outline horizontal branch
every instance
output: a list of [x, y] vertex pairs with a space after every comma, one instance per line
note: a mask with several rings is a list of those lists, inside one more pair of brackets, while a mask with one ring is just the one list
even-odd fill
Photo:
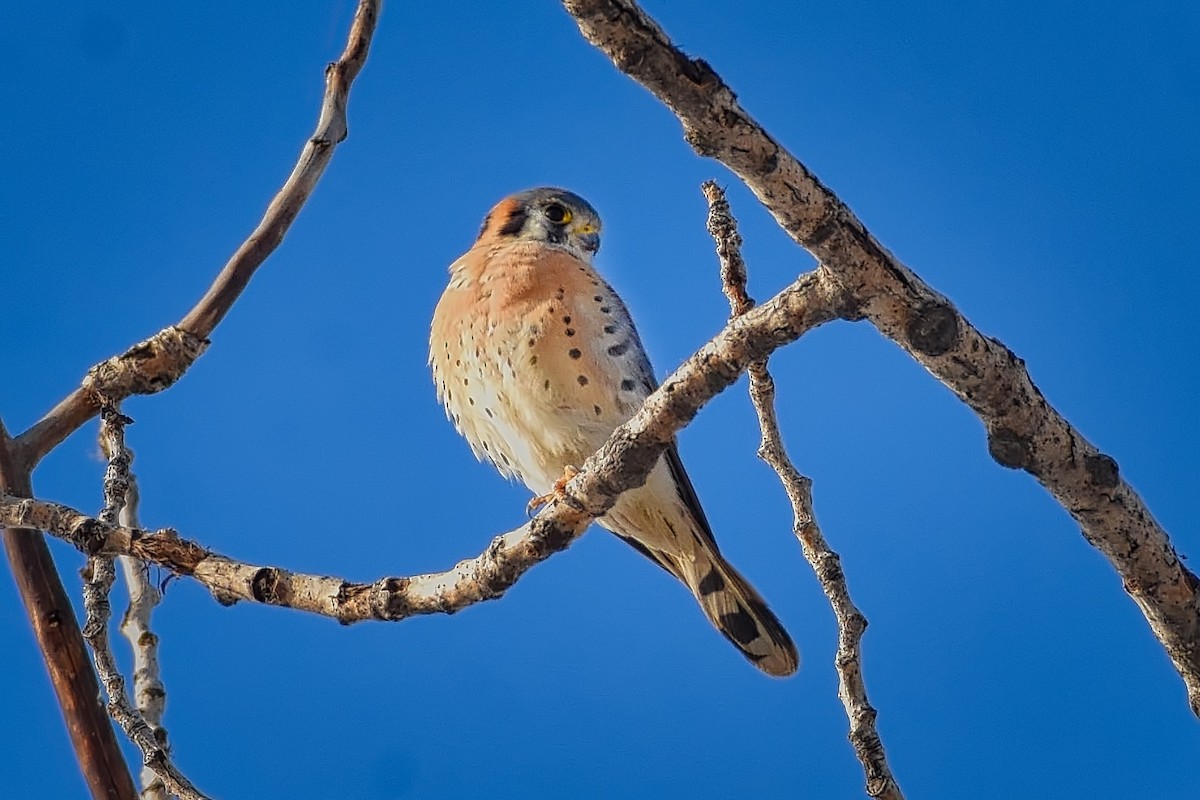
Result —
[[852, 211], [741, 107], [734, 93], [704, 60], [690, 58], [674, 46], [662, 28], [631, 0], [563, 0], [586, 39], [668, 106], [682, 122], [685, 138], [700, 155], [715, 158], [739, 176], [789, 234], [817, 258], [823, 272], [847, 293], [846, 318], [865, 318], [903, 348], [977, 413], [987, 430], [989, 452], [1001, 466], [1023, 469], [1033, 475], [1080, 524], [1084, 537], [1108, 558], [1182, 677], [1194, 712], [1200, 716], [1200, 580], [1182, 564], [1168, 537], [1139, 496], [1120, 475], [1117, 462], [1090, 443], [1049, 404], [1032, 381], [1022, 360], [1002, 343], [981, 333], [950, 303], [880, 245]]
[[6, 497], [0, 498], [0, 518], [4, 525], [42, 529], [67, 541], [84, 553], [104, 555], [128, 555], [198, 581], [207, 587], [221, 603], [229, 605], [243, 599], [328, 616], [346, 624], [372, 619], [395, 621], [422, 614], [454, 612], [476, 602], [500, 596], [525, 570], [571, 542], [590, 520], [568, 505], [558, 504], [518, 530], [497, 537], [481, 556], [461, 562], [447, 572], [409, 577], [384, 577], [372, 583], [354, 583], [335, 577], [290, 572], [284, 569], [240, 562], [211, 551], [169, 529], [147, 531], [108, 524], [59, 503]]
[[0, 496], [0, 525], [49, 531], [88, 555], [128, 555], [198, 580], [223, 604], [247, 600], [306, 611], [350, 623], [371, 619], [396, 621], [420, 614], [452, 613], [474, 603], [500, 596], [529, 568], [570, 545], [595, 518], [605, 514], [622, 491], [641, 485], [674, 435], [694, 417], [700, 407], [734, 382], [748, 365], [817, 326], [835, 318], [839, 297], [835, 288], [815, 272], [803, 276], [772, 299], [732, 322], [661, 384], [632, 419], [619, 428], [567, 486], [564, 499], [549, 505], [525, 526], [496, 537], [485, 552], [444, 572], [408, 577], [385, 577], [371, 583], [354, 583], [335, 577], [290, 572], [281, 568], [244, 563], [213, 552], [169, 529], [150, 532], [107, 524], [66, 506], [39, 500]]
[[14, 446], [23, 467], [30, 471], [49, 452], [97, 413], [103, 404], [117, 404], [132, 394], [151, 394], [169, 387], [187, 370], [208, 344], [208, 338], [230, 309], [256, 271], [281, 242], [331, 160], [335, 146], [347, 137], [346, 109], [350, 87], [364, 65], [379, 13], [379, 0], [360, 0], [342, 56], [325, 69], [325, 91], [316, 128], [304, 147], [291, 174], [272, 200], [257, 227], [233, 254], [206, 293], [180, 321], [120, 355], [92, 368], [81, 385], [15, 440]]

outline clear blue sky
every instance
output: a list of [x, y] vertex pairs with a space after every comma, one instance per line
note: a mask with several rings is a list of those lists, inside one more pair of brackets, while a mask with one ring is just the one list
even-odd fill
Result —
[[[547, 183], [573, 188], [607, 219], [600, 266], [628, 301], [660, 375], [672, 369], [724, 324], [725, 313], [698, 185], [711, 176], [727, 184], [744, 232], [753, 293], [763, 299], [812, 265], [727, 171], [691, 153], [673, 116], [587, 44], [555, 2], [391, 4], [351, 101], [350, 135], [306, 209], [186, 378], [166, 394], [127, 403], [147, 526], [171, 526], [231, 557], [365, 580], [447, 568], [522, 521], [527, 492], [477, 464], [441, 414], [425, 364], [428, 323], [450, 261], [468, 247], [487, 208], [507, 192]], [[685, 49], [710, 61], [756, 117], [846, 200], [891, 250], [1024, 359], [1045, 395], [1119, 465], [1185, 554], [1200, 554], [1195, 512], [1200, 436], [1194, 413], [1200, 328], [1196, 320], [1200, 15], [1194, 3], [821, 4], [654, 2], [648, 8]], [[801, 674], [783, 682], [762, 677], [710, 629], [684, 590], [601, 529], [529, 574], [504, 598], [453, 616], [350, 627], [270, 607], [220, 607], [194, 582], [174, 581], [156, 618], [169, 697], [167, 724], [180, 766], [206, 790], [223, 797], [372, 798], [861, 797], [862, 780], [836, 694], [833, 617], [792, 536], [786, 498], [754, 455], [758, 435], [742, 383], [712, 403], [682, 436], [682, 452], [725, 551], [769, 599], [805, 653]], [[1112, 570], [1032, 478], [991, 462], [980, 422], [900, 350], [863, 323], [830, 325], [773, 358], [794, 459], [814, 480], [818, 514], [871, 624], [865, 641], [866, 677], [895, 773], [912, 798], [1194, 798], [1200, 733], [1177, 676]], [[341, 51], [353, 3], [15, 3], [0, 28], [8, 174], [0, 186], [4, 422], [22, 431], [76, 384], [88, 367], [180, 318], [254, 224], [313, 128], [325, 64]], [[14, 587], [0, 580], [6, 723], [0, 726], [0, 797], [75, 797], [85, 792]], [[102, 469], [91, 424], [49, 457], [34, 477], [38, 496], [97, 510]], [[56, 542], [54, 552], [73, 592], [82, 557]]]

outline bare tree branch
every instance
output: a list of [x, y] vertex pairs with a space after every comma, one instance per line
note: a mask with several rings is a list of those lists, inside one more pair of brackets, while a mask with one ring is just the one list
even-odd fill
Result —
[[[159, 638], [150, 627], [153, 611], [162, 599], [162, 593], [150, 578], [148, 566], [142, 562], [129, 556], [120, 556], [118, 560], [129, 596], [129, 603], [121, 621], [120, 630], [130, 644], [134, 657], [132, 677], [134, 703], [161, 747], [170, 752], [167, 730], [161, 725], [166, 702], [166, 691], [161, 676], [158, 656]], [[119, 516], [119, 525], [128, 528], [141, 528], [138, 517], [139, 492], [135, 474], [130, 470], [124, 503]], [[161, 778], [150, 767], [143, 767], [141, 777], [141, 800], [169, 800], [169, 794]], [[127, 451], [131, 462], [134, 454]]]
[[[42, 457], [98, 412], [104, 404], [118, 402], [133, 393], [152, 393], [164, 389], [180, 377], [203, 350], [212, 331], [242, 291], [254, 271], [278, 245], [332, 155], [333, 147], [346, 136], [345, 110], [349, 87], [364, 63], [379, 11], [379, 0], [360, 0], [344, 55], [326, 70], [326, 91], [317, 130], [302, 153], [298, 165], [270, 205], [262, 222], [227, 264], [208, 293], [180, 323], [90, 370], [82, 384], [17, 439], [0, 436], [0, 493], [31, 496], [30, 475]], [[76, 618], [43, 537], [34, 531], [3, 530], [6, 553], [59, 700], [77, 756], [94, 797], [133, 799], [137, 793], [105, 712], [98, 701], [99, 689]]]
[[[88, 621], [85, 631], [110, 699], [110, 715], [122, 714], [126, 721], [123, 727], [132, 740], [135, 734], [143, 753], [141, 800], [169, 800], [168, 781], [178, 790], [182, 778], [168, 760], [170, 751], [165, 730], [160, 725], [165, 704], [165, 689], [160, 678], [157, 656], [158, 638], [150, 630], [150, 616], [162, 593], [149, 582], [146, 566], [128, 555], [119, 557], [131, 602], [122, 620], [121, 630], [130, 642], [134, 655], [133, 675], [135, 706], [131, 708], [124, 694], [124, 680], [116, 671], [108, 644], [109, 595], [114, 577], [112, 557], [94, 556], [89, 559], [88, 574], [92, 575], [84, 591]], [[132, 470], [133, 453], [126, 444], [123, 428], [132, 421], [112, 406], [101, 409], [100, 445], [109, 462], [103, 481], [105, 505], [98, 519], [109, 524], [137, 527], [138, 484]], [[167, 772], [166, 780], [150, 764]]]
[[455, 612], [472, 604], [501, 596], [527, 569], [572, 543], [592, 518], [570, 502], [552, 505], [520, 529], [496, 537], [486, 551], [474, 559], [465, 560], [446, 572], [408, 577], [385, 577], [371, 583], [354, 583], [335, 577], [301, 573], [236, 561], [210, 551], [168, 529], [150, 532], [107, 524], [69, 507], [45, 501], [0, 497], [0, 520], [9, 525], [40, 528], [75, 545], [80, 551], [106, 555], [129, 555], [199, 581], [209, 589], [220, 603], [228, 605], [244, 600], [291, 608], [333, 618], [345, 624], [369, 620], [399, 621], [415, 615]]
[[952, 305], [882, 247], [841, 201], [741, 108], [733, 92], [704, 60], [689, 58], [672, 44], [665, 32], [633, 0], [563, 0], [586, 39], [668, 106], [683, 123], [685, 138], [699, 154], [717, 159], [739, 176], [790, 235], [816, 257], [824, 274], [847, 292], [846, 318], [865, 318], [914, 357], [977, 413], [987, 430], [989, 452], [1000, 465], [1031, 473], [1079, 523], [1085, 538], [1108, 558], [1182, 677], [1193, 712], [1200, 716], [1200, 580], [1182, 564], [1167, 535], [1138, 495], [1119, 474], [1117, 462], [1090, 443], [1049, 404], [1032, 381], [1021, 359], [1000, 342], [981, 334]]
[[353, 583], [334, 577], [294, 573], [279, 568], [246, 564], [211, 552], [169, 530], [147, 532], [108, 524], [60, 504], [5, 496], [0, 499], [0, 525], [43, 529], [68, 541], [87, 555], [129, 555], [201, 581], [223, 603], [247, 600], [293, 608], [332, 617], [344, 623], [373, 619], [397, 621], [417, 614], [452, 613], [474, 603], [499, 596], [533, 565], [570, 545], [591, 520], [605, 513], [621, 492], [642, 484], [664, 449], [706, 402], [733, 383], [749, 364], [835, 317], [841, 294], [816, 271], [803, 276], [767, 302], [735, 320], [668, 377], [630, 421], [619, 427], [567, 486], [564, 499], [548, 506], [525, 526], [497, 537], [485, 552], [445, 572], [411, 577], [386, 577], [369, 584]]
[[277, 248], [333, 156], [334, 147], [347, 137], [346, 109], [350, 87], [364, 65], [379, 14], [379, 0], [360, 0], [342, 56], [326, 68], [324, 97], [316, 129], [304, 147], [290, 176], [270, 203], [260, 223], [229, 260], [204, 296], [177, 324], [92, 369], [81, 385], [15, 441], [20, 464], [30, 471], [51, 450], [95, 415], [105, 403], [118, 403], [132, 394], [151, 394], [171, 386], [206, 348], [208, 337], [231, 308], [259, 266]]
[[[90, 554], [85, 570], [84, 605], [86, 619], [82, 634], [92, 650], [96, 668], [108, 698], [107, 711], [142, 753], [143, 763], [159, 777], [171, 793], [185, 800], [206, 800], [206, 796], [200, 793], [172, 763], [166, 749], [139, 711], [131, 704], [125, 690], [125, 680], [116, 664], [109, 642], [108, 629], [111, 616], [109, 596], [115, 577], [114, 556], [104, 553]], [[101, 412], [101, 444], [109, 459], [104, 478], [104, 506], [97, 521], [115, 527], [125, 502], [129, 485], [131, 455], [124, 445], [124, 426], [132, 421], [114, 408], [106, 406]]]
[[[85, 644], [72, 606], [63, 586], [44, 538], [40, 532], [13, 528], [2, 523], [4, 547], [61, 709], [81, 771], [93, 797], [132, 800], [137, 796], [132, 777], [119, 747], [111, 724], [99, 700], [100, 688], [90, 665]], [[30, 496], [32, 488], [29, 471], [18, 466], [13, 455], [13, 442], [0, 422], [0, 491], [8, 495]]]
[[[903, 795], [891, 771], [875, 723], [877, 713], [868, 700], [862, 672], [861, 639], [868, 622], [852, 601], [838, 554], [829, 547], [815, 519], [810, 479], [798, 472], [785, 451], [775, 409], [775, 384], [768, 370], [766, 358], [749, 364], [749, 392], [759, 420], [762, 436], [758, 454], [778, 475], [793, 508], [793, 530], [834, 611], [839, 632], [835, 666], [839, 679], [839, 695], [850, 722], [849, 739], [865, 771], [867, 795], [888, 800], [903, 800]], [[723, 190], [714, 181], [706, 181], [701, 188], [709, 204], [707, 227], [715, 241], [720, 263], [723, 290], [729, 300], [732, 319], [747, 313], [755, 305], [747, 291], [747, 271], [740, 251], [741, 237]]]

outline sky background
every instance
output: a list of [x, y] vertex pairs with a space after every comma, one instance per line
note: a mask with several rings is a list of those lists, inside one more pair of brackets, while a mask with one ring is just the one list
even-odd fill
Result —
[[[350, 105], [350, 135], [292, 229], [215, 334], [207, 355], [168, 393], [127, 402], [146, 526], [169, 526], [233, 558], [361, 580], [445, 569], [523, 521], [528, 493], [476, 462], [439, 409], [425, 362], [428, 323], [451, 261], [469, 246], [485, 211], [504, 194], [540, 184], [564, 185], [589, 199], [607, 221], [598, 265], [627, 300], [661, 378], [721, 328], [727, 315], [698, 184], [711, 177], [725, 184], [743, 232], [753, 294], [763, 300], [813, 265], [728, 171], [691, 153], [673, 116], [585, 41], [556, 2], [423, 4], [389, 3]], [[887, 248], [1024, 359], [1047, 398], [1118, 464], [1184, 554], [1200, 557], [1195, 511], [1200, 432], [1194, 416], [1200, 336], [1194, 218], [1200, 209], [1200, 8], [1194, 3], [813, 3], [658, 1], [646, 7], [684, 49], [711, 62], [754, 116], [856, 211]], [[834, 618], [790, 531], [790, 509], [771, 472], [754, 457], [758, 433], [743, 381], [708, 405], [681, 437], [682, 454], [726, 554], [766, 596], [804, 653], [801, 674], [782, 682], [761, 676], [712, 630], [683, 588], [600, 528], [528, 574], [502, 599], [448, 616], [350, 627], [274, 607], [221, 607], [195, 582], [173, 581], [155, 618], [169, 698], [166, 723], [179, 767], [217, 797], [376, 798], [861, 797], [863, 781], [836, 693]], [[772, 357], [785, 435], [797, 465], [814, 479], [817, 514], [870, 624], [864, 643], [866, 681], [894, 773], [912, 798], [1194, 798], [1200, 725], [1188, 710], [1182, 684], [1112, 569], [1034, 479], [990, 460], [981, 424], [950, 392], [866, 323], [828, 325]], [[0, 183], [1, 415], [11, 432], [24, 430], [78, 383], [87, 368], [181, 318], [256, 222], [315, 125], [325, 64], [341, 52], [353, 2], [19, 3], [0, 21], [7, 177]], [[85, 797], [86, 792], [12, 580], [0, 580], [5, 722], [0, 727], [0, 797]], [[95, 512], [102, 502], [94, 421], [50, 455], [34, 476], [36, 495]], [[63, 577], [77, 596], [82, 556], [53, 542]]]

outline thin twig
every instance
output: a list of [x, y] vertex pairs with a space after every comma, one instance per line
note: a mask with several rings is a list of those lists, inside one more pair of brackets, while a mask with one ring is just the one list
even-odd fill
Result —
[[290, 176], [270, 203], [260, 223], [228, 261], [204, 296], [177, 324], [90, 370], [83, 384], [49, 411], [45, 416], [17, 438], [15, 444], [20, 463], [30, 470], [50, 451], [97, 413], [102, 405], [119, 403], [132, 394], [149, 394], [167, 388], [185, 372], [206, 347], [209, 336], [231, 308], [258, 268], [279, 245], [330, 161], [335, 148], [347, 135], [346, 109], [350, 87], [364, 65], [379, 13], [380, 0], [360, 0], [342, 56], [326, 68], [324, 96], [316, 129], [304, 147]]
[[982, 334], [950, 303], [878, 243], [849, 208], [742, 108], [733, 92], [704, 60], [687, 57], [633, 0], [563, 0], [586, 39], [609, 56], [615, 65], [658, 97], [682, 121], [685, 138], [699, 154], [719, 160], [741, 178], [788, 233], [817, 259], [821, 272], [846, 291], [845, 319], [866, 319], [904, 349], [975, 411], [987, 429], [989, 452], [1001, 466], [1023, 469], [1035, 477], [1080, 524], [1084, 537], [1108, 558], [1183, 679], [1193, 712], [1200, 717], [1200, 579], [1183, 565], [1168, 537], [1141, 498], [1120, 475], [1116, 461], [1093, 446], [1049, 404], [1031, 380], [1022, 360], [1000, 342]]
[[[84, 599], [85, 621], [82, 634], [92, 650], [96, 668], [108, 698], [107, 711], [142, 753], [144, 766], [153, 771], [169, 792], [185, 800], [205, 800], [206, 796], [199, 792], [173, 764], [166, 749], [142, 715], [131, 703], [126, 693], [124, 679], [116, 663], [109, 643], [108, 628], [111, 615], [109, 596], [115, 575], [113, 555], [98, 552], [89, 556], [85, 571]], [[99, 516], [100, 523], [116, 526], [128, 491], [131, 456], [124, 444], [123, 428], [131, 421], [114, 408], [107, 407], [101, 410], [101, 443], [109, 459], [104, 478], [104, 506]]]
[[[852, 601], [838, 554], [829, 547], [815, 519], [810, 480], [796, 469], [784, 447], [776, 413], [774, 383], [765, 359], [753, 362], [748, 368], [750, 396], [759, 420], [762, 436], [758, 454], [778, 475], [792, 506], [794, 517], [793, 530], [834, 611], [839, 633], [835, 664], [839, 680], [839, 695], [850, 723], [849, 738], [866, 775], [866, 791], [869, 796], [889, 800], [903, 800], [903, 795], [890, 769], [875, 723], [877, 713], [868, 700], [862, 672], [861, 639], [868, 622]], [[747, 290], [747, 272], [740, 248], [742, 240], [723, 190], [714, 181], [707, 181], [701, 186], [709, 205], [707, 227], [716, 244], [723, 290], [730, 303], [732, 319], [747, 313], [755, 305]]]
[[[129, 603], [120, 623], [120, 630], [129, 642], [133, 655], [133, 696], [136, 707], [162, 749], [170, 754], [167, 731], [161, 724], [166, 702], [166, 691], [161, 676], [158, 656], [159, 638], [151, 628], [152, 613], [162, 598], [161, 592], [150, 579], [148, 565], [130, 556], [121, 555], [117, 558], [129, 597]], [[118, 519], [120, 526], [128, 528], [140, 528], [138, 517], [139, 492], [136, 476], [132, 470], [134, 455], [125, 442], [124, 436], [119, 434], [111, 437], [101, 436], [101, 442], [107, 451], [109, 446], [122, 448], [121, 458], [126, 465], [124, 473], [125, 492]], [[161, 777], [150, 767], [144, 765], [140, 778], [142, 787], [141, 800], [169, 800], [169, 793]], [[111, 464], [114, 455], [106, 452]]]

